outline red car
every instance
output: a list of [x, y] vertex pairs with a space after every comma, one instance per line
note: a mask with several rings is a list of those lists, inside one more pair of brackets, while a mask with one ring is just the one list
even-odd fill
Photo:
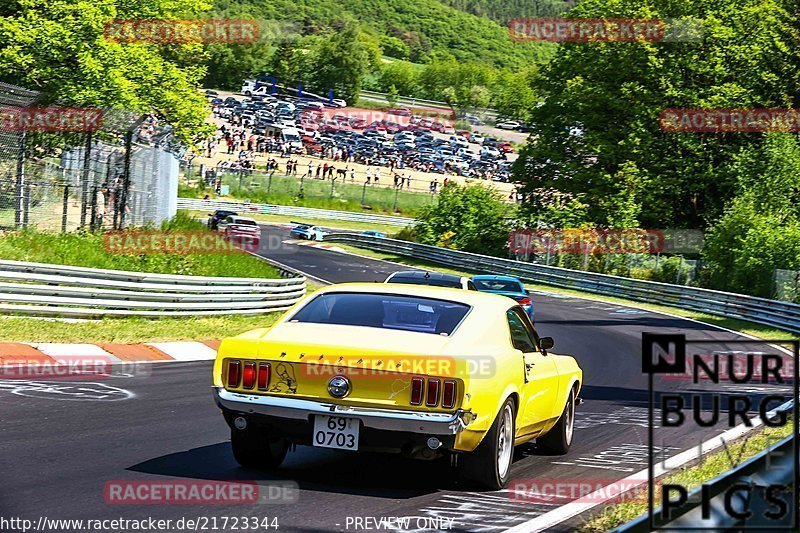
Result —
[[248, 217], [234, 216], [230, 216], [218, 224], [218, 229], [223, 232], [224, 238], [236, 246], [247, 251], [253, 252], [257, 251], [260, 243], [261, 229], [255, 220]]
[[501, 142], [496, 145], [497, 149], [504, 153], [514, 153], [514, 148], [510, 143], [506, 142]]

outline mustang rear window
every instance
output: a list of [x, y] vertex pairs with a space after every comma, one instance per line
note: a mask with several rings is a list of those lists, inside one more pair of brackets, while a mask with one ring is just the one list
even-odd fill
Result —
[[436, 299], [400, 295], [353, 293], [327, 293], [317, 296], [291, 317], [290, 322], [297, 322], [375, 327], [445, 335], [451, 335], [461, 321], [470, 309], [468, 305]]

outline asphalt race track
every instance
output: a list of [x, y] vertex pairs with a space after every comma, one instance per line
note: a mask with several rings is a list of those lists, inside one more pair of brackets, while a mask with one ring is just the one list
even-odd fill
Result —
[[[563, 501], [526, 501], [509, 491], [481, 492], [458, 485], [448, 464], [408, 460], [396, 456], [341, 453], [302, 446], [290, 454], [279, 476], [272, 478], [238, 467], [229, 450], [227, 427], [215, 406], [210, 391], [210, 362], [149, 364], [149, 375], [115, 377], [79, 384], [55, 381], [39, 386], [18, 387], [11, 379], [0, 383], [0, 417], [3, 429], [0, 441], [0, 509], [3, 515], [37, 520], [42, 514], [58, 519], [243, 517], [276, 518], [281, 530], [310, 532], [366, 530], [365, 517], [413, 517], [403, 530], [429, 530], [418, 517], [441, 519], [438, 524], [453, 531], [487, 532], [502, 531], [558, 508]], [[534, 444], [517, 448], [510, 485], [546, 480], [566, 482], [594, 481], [605, 484], [628, 476], [647, 467], [647, 380], [641, 372], [641, 331], [685, 333], [691, 339], [731, 339], [735, 334], [692, 321], [590, 300], [534, 294], [539, 334], [555, 337], [554, 352], [574, 354], [584, 371], [583, 405], [578, 408], [574, 443], [569, 455], [557, 457], [538, 455]], [[110, 505], [103, 496], [106, 483], [122, 480], [172, 480], [253, 480], [262, 485], [281, 480], [299, 484], [296, 502], [250, 505]], [[380, 281], [402, 266], [297, 244], [273, 245], [289, 239], [288, 229], [271, 226], [264, 228], [261, 254], [329, 282]], [[723, 431], [720, 426], [702, 430], [680, 427], [666, 433], [664, 452], [671, 456]], [[665, 389], [687, 387], [683, 381], [661, 383]], [[562, 524], [562, 530], [577, 526], [579, 518]]]

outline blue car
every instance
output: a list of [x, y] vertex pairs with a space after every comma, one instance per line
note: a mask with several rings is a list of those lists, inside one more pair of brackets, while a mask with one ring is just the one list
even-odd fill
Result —
[[471, 278], [473, 282], [479, 291], [493, 293], [507, 296], [516, 300], [521, 307], [526, 311], [532, 322], [534, 321], [535, 313], [533, 302], [520, 280], [516, 277], [499, 275], [476, 275]]

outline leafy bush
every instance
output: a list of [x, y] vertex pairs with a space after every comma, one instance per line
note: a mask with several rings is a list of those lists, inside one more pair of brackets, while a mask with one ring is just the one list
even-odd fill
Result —
[[418, 241], [426, 244], [442, 246], [475, 253], [502, 256], [507, 255], [507, 245], [510, 228], [508, 218], [512, 213], [512, 207], [504, 201], [503, 194], [479, 184], [461, 186], [455, 183], [449, 183], [441, 189], [437, 204], [423, 208], [414, 231]]

